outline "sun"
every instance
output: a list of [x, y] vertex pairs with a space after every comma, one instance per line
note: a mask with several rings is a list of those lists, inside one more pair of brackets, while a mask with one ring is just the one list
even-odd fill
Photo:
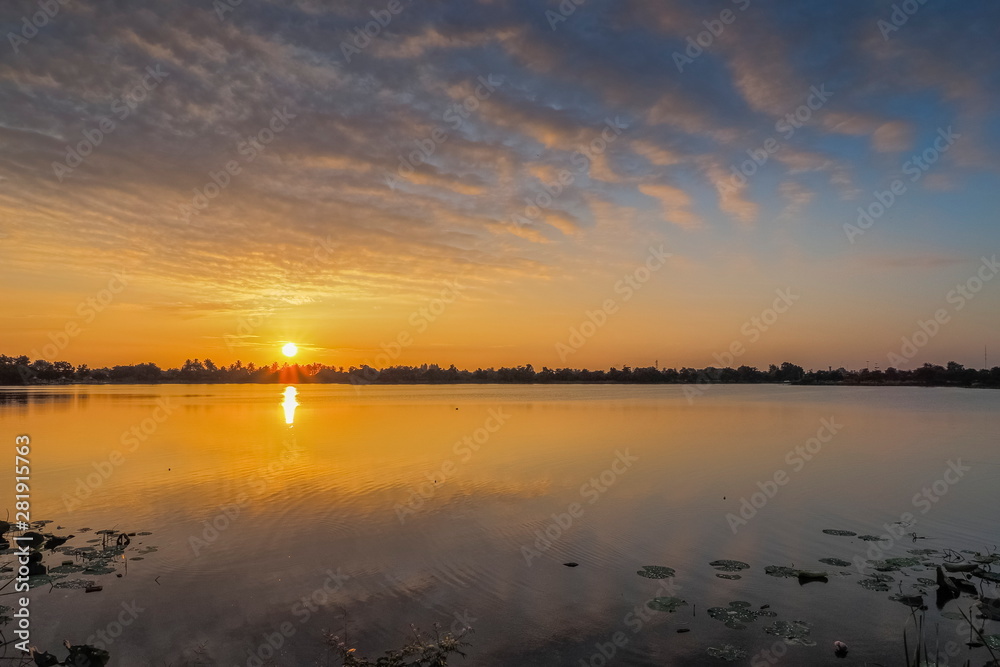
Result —
[[282, 351], [284, 355], [288, 357], [292, 357], [296, 355], [298, 350], [297, 346], [293, 343], [289, 342], [283, 346]]

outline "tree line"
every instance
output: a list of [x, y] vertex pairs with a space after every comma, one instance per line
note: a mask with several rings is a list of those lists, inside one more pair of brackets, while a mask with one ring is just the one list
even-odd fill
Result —
[[532, 365], [470, 370], [427, 364], [416, 366], [401, 365], [378, 369], [365, 365], [346, 368], [319, 364], [244, 364], [240, 361], [221, 367], [210, 360], [189, 359], [179, 368], [160, 369], [154, 362], [98, 368], [61, 361], [31, 360], [26, 356], [12, 357], [0, 354], [0, 385], [72, 384], [247, 383], [288, 383], [395, 384], [488, 384], [549, 383], [725, 384], [788, 383], [802, 384], [885, 385], [1000, 387], [1000, 367], [984, 370], [969, 368], [952, 361], [943, 366], [926, 363], [912, 370], [890, 368], [883, 370], [805, 370], [800, 366], [787, 362], [762, 370], [751, 366], [690, 368], [624, 367], [598, 370], [544, 367], [536, 371]]

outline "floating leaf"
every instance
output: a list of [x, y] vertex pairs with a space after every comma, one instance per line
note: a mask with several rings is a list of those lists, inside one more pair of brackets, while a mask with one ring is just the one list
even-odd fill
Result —
[[73, 579], [75, 580], [61, 580], [52, 585], [56, 588], [77, 589], [85, 589], [95, 585], [95, 582], [91, 580]]
[[792, 577], [797, 577], [800, 570], [784, 566], [772, 566], [765, 566], [765, 572], [767, 575], [779, 578]]
[[709, 565], [718, 570], [726, 572], [736, 572], [750, 568], [749, 564], [739, 561], [722, 559], [724, 560], [716, 560], [709, 563]]
[[919, 608], [923, 606], [923, 597], [919, 595], [899, 595], [890, 596], [890, 600], [896, 601], [908, 606], [916, 608]]
[[637, 571], [637, 575], [652, 579], [663, 579], [675, 576], [675, 570], [671, 568], [662, 566], [642, 566], [644, 570]]
[[890, 590], [889, 586], [883, 579], [877, 578], [866, 578], [861, 580], [857, 583], [868, 590], [880, 592], [885, 592]]
[[865, 541], [879, 541], [885, 539], [882, 537], [871, 535], [866, 535], [858, 535], [858, 539]]
[[70, 665], [91, 665], [94, 667], [102, 667], [108, 663], [110, 656], [108, 652], [89, 645], [69, 646], [70, 653], [66, 660], [65, 664]]
[[914, 549], [908, 550], [908, 553], [915, 555], [929, 555], [934, 554], [939, 552], [935, 549], [928, 549]]
[[942, 617], [950, 619], [959, 621], [965, 619], [961, 614], [957, 612], [953, 612], [949, 611], [950, 612], [945, 612], [941, 613]]
[[996, 634], [992, 635], [983, 636], [986, 646], [992, 649], [1000, 650], [1000, 634]]
[[847, 567], [852, 564], [848, 561], [837, 558], [824, 558], [819, 560], [819, 562], [832, 566], [839, 567]]
[[681, 598], [673, 597], [656, 597], [646, 603], [648, 607], [654, 610], [668, 612], [673, 612], [682, 606], [687, 606], [687, 602]]
[[709, 609], [707, 613], [714, 619], [724, 623], [728, 627], [735, 629], [745, 629], [746, 623], [750, 623], [760, 616], [775, 616], [775, 612], [765, 611], [756, 611], [750, 608], [752, 606], [749, 602], [741, 601], [734, 601], [729, 603], [729, 607], [713, 607]]
[[727, 644], [720, 647], [711, 647], [707, 649], [707, 653], [713, 657], [729, 661], [734, 661], [743, 659], [748, 657], [748, 652], [731, 645]]
[[833, 529], [824, 529], [822, 532], [826, 534], [838, 536], [852, 537], [857, 535], [857, 533], [852, 531]]
[[801, 586], [802, 585], [812, 582], [817, 582], [828, 583], [828, 573], [824, 571], [811, 571], [799, 570], [797, 573], [797, 577]]
[[733, 574], [716, 573], [715, 577], [728, 580], [738, 580], [742, 578], [741, 575]]
[[805, 621], [797, 620], [795, 621], [776, 621], [763, 629], [765, 633], [784, 638], [786, 643], [795, 645], [812, 646], [817, 644], [808, 638], [811, 630], [811, 625]]
[[875, 569], [881, 572], [888, 572], [897, 571], [905, 567], [915, 567], [921, 564], [919, 560], [915, 557], [897, 557], [881, 560], [868, 560], [867, 562]]

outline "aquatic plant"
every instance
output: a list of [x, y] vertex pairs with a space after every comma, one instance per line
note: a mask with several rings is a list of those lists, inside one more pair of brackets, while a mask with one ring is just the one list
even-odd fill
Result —
[[412, 626], [413, 636], [409, 642], [400, 649], [386, 650], [385, 655], [372, 659], [358, 655], [357, 651], [338, 636], [325, 633], [325, 643], [334, 649], [336, 656], [344, 667], [447, 667], [449, 655], [455, 654], [465, 657], [461, 649], [470, 644], [461, 640], [465, 633], [457, 635], [450, 633], [441, 634], [437, 625], [433, 637], [420, 632], [416, 627]]
[[650, 609], [667, 612], [673, 612], [682, 606], [687, 606], [688, 603], [683, 599], [675, 597], [666, 596], [664, 597], [656, 597], [646, 603]]
[[643, 570], [637, 572], [638, 575], [646, 578], [655, 579], [663, 579], [675, 576], [676, 572], [673, 568], [662, 566], [650, 566], [642, 566]]

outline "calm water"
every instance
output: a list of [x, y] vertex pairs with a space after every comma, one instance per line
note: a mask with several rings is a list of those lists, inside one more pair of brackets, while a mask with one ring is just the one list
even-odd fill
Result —
[[[158, 549], [118, 567], [123, 577], [79, 575], [105, 586], [100, 593], [42, 586], [32, 592], [33, 643], [54, 648], [64, 637], [78, 643], [112, 623], [133, 600], [140, 610], [111, 645], [112, 665], [253, 665], [268, 637], [285, 631], [274, 665], [327, 665], [321, 632], [332, 629], [368, 655], [403, 644], [410, 626], [474, 627], [466, 665], [600, 665], [615, 633], [622, 633], [609, 665], [726, 664], [707, 656], [706, 648], [730, 643], [753, 655], [776, 643], [762, 628], [775, 620], [810, 622], [816, 647], [789, 646], [782, 665], [845, 665], [832, 656], [834, 639], [851, 645], [850, 663], [902, 664], [902, 631], [910, 610], [884, 593], [864, 590], [853, 568], [828, 568], [818, 558], [863, 556], [870, 543], [821, 533], [827, 527], [876, 534], [909, 512], [917, 522], [907, 529], [929, 539], [885, 544], [882, 557], [905, 555], [913, 547], [984, 550], [998, 544], [1000, 392], [956, 389], [715, 386], [689, 403], [680, 387], [580, 386], [343, 387], [305, 385], [294, 396], [282, 386], [172, 386], [37, 388], [0, 391], [0, 414], [10, 449], [19, 432], [32, 436], [33, 518], [53, 520], [45, 529], [86, 544], [86, 528], [152, 532], [135, 538], [129, 556], [150, 545]], [[704, 612], [735, 600], [770, 606], [777, 618], [759, 618], [742, 631], [728, 628]], [[804, 585], [764, 575], [767, 564], [831, 570], [830, 582]], [[634, 613], [655, 595], [677, 595], [691, 604], [675, 613]], [[760, 484], [775, 494], [744, 524], [730, 525]], [[720, 579], [709, 561], [732, 558], [751, 564], [739, 580]], [[644, 564], [674, 567], [673, 588], [635, 574]], [[955, 637], [956, 622], [938, 616], [930, 611], [943, 642]], [[934, 570], [893, 573], [906, 590]], [[959, 461], [963, 471], [937, 483], [936, 502], [919, 497]], [[4, 489], [12, 489], [13, 470], [3, 469]]]

